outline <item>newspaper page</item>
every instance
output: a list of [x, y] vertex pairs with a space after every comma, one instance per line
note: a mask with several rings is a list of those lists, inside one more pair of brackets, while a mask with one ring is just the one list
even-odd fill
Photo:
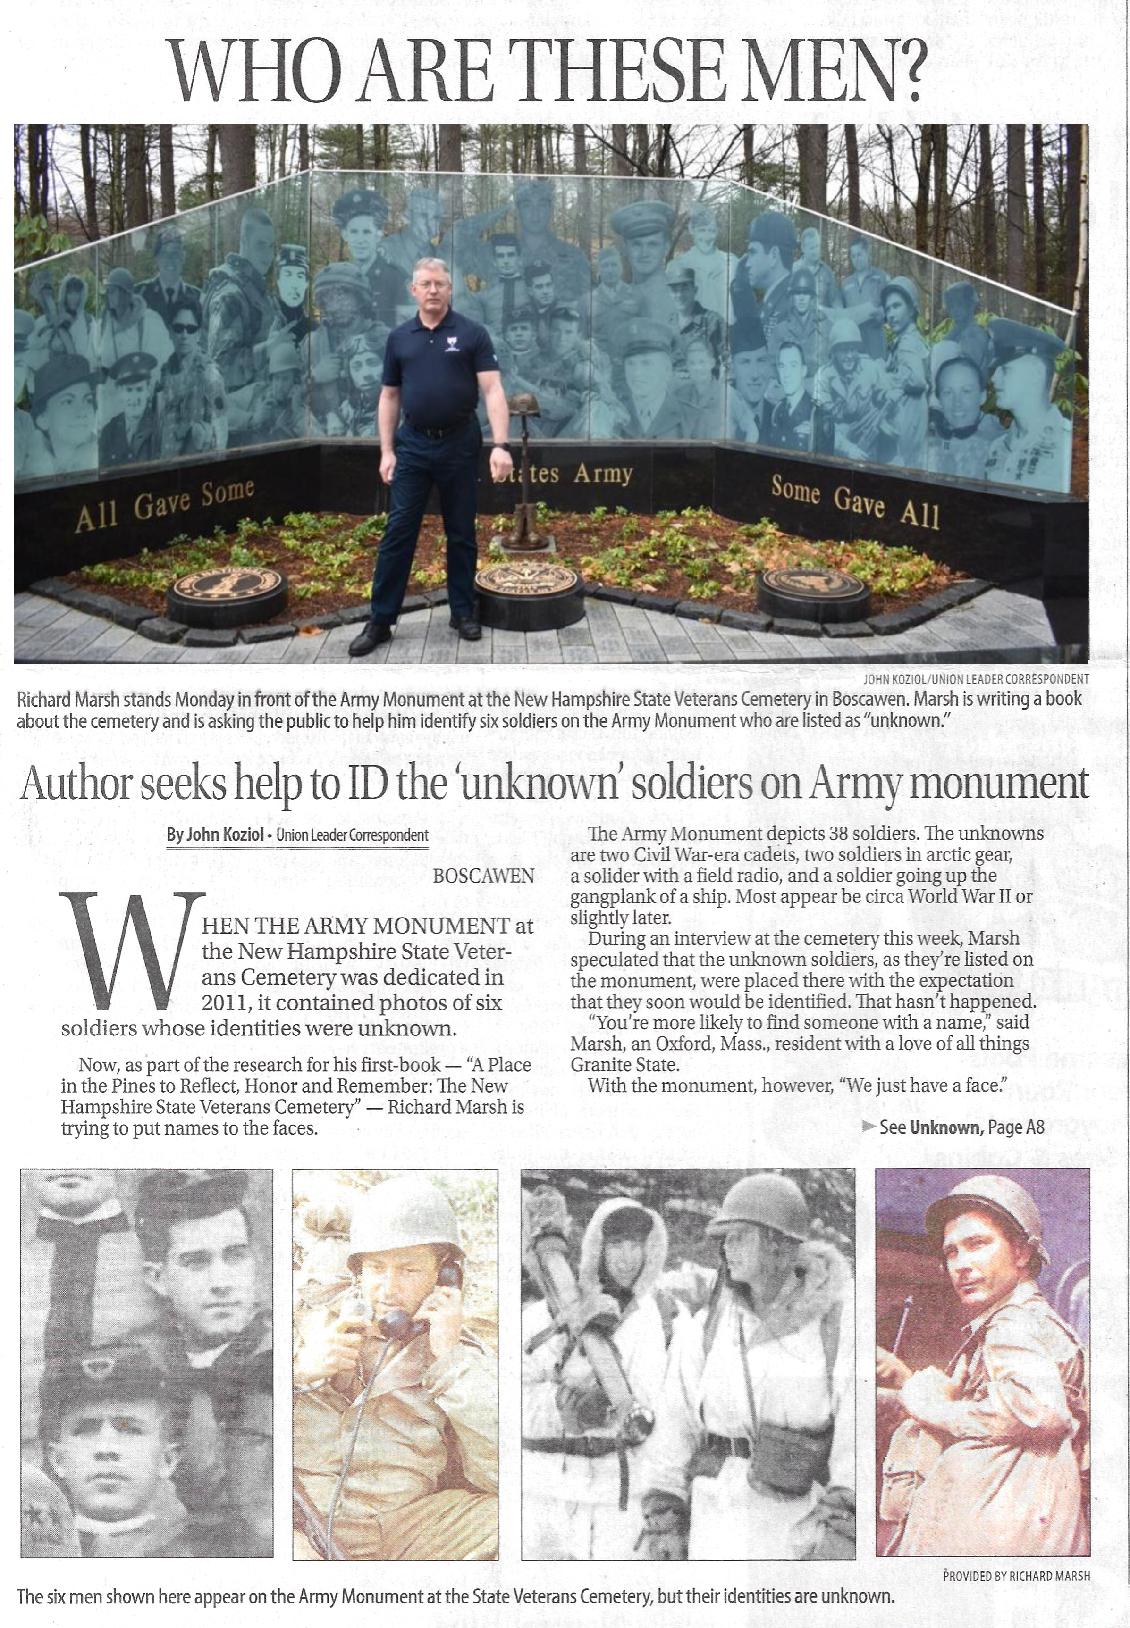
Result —
[[[776, 382], [701, 437], [714, 462], [705, 506], [755, 524], [742, 473], [777, 447], [795, 516], [828, 499], [846, 538], [880, 524], [888, 474], [789, 457], [793, 401], [830, 426], [854, 387], [844, 370], [822, 388], [788, 320], [839, 325], [838, 354], [886, 379], [883, 410], [850, 423], [893, 467], [970, 363], [953, 333], [1044, 380], [1079, 333], [1070, 308], [944, 302], [957, 271], [940, 256], [930, 278], [876, 252], [883, 288], [867, 295], [868, 247], [806, 270], [792, 203], [761, 199], [710, 302], [718, 221], [676, 241], [660, 184], [622, 195], [581, 258], [589, 301], [610, 245], [608, 374], [598, 377], [596, 321], [570, 314], [577, 189], [517, 195], [510, 132], [539, 120], [676, 120], [740, 145], [745, 126], [874, 125], [894, 135], [929, 118], [1085, 127], [1089, 214], [1088, 336], [1089, 576], [1061, 537], [1041, 561], [1075, 582], [1074, 621], [1034, 638], [1024, 596], [955, 642], [792, 636], [787, 661], [744, 622], [589, 597], [582, 631], [468, 634], [453, 568], [412, 616], [291, 629], [289, 641], [135, 640], [137, 623], [106, 623], [113, 662], [91, 660], [83, 615], [33, 584], [72, 569], [56, 534], [87, 539], [120, 519], [12, 466], [18, 601], [4, 705], [10, 1027], [8, 1428], [21, 1442], [4, 1475], [8, 1603], [20, 1623], [334, 1624], [384, 1613], [398, 1624], [912, 1624], [1125, 1622], [1127, 1578], [1126, 562], [1126, 35], [1120, 6], [866, 7], [846, 30], [842, 7], [737, 12], [663, 4], [634, 19], [589, 5], [422, 17], [415, 8], [97, 7], [47, 0], [6, 23], [13, 118], [412, 124], [434, 156], [437, 126], [497, 127], [495, 178], [462, 177], [474, 253], [497, 256], [471, 290], [484, 323], [521, 329], [503, 289], [524, 232], [542, 245], [526, 327], [539, 329], [537, 275], [559, 281], [543, 325], [587, 346], [593, 450], [547, 458], [571, 384], [547, 370], [532, 463], [632, 520], [630, 442], [656, 493], [673, 490], [680, 433], [647, 435], [670, 404], [673, 311], [695, 326], [706, 410], [725, 333], [735, 402], [739, 285]], [[468, 254], [452, 218], [430, 220], [428, 158], [418, 208], [379, 200], [370, 162], [322, 188], [323, 264], [250, 199], [185, 219], [161, 249], [229, 282], [182, 292], [150, 329], [135, 284], [157, 264], [155, 234], [123, 238], [97, 270], [101, 325], [82, 353], [83, 297], [16, 307], [17, 409], [43, 449], [57, 392], [104, 413], [97, 458], [146, 466], [130, 495], [172, 535], [260, 520], [234, 448], [292, 435], [287, 508], [302, 518], [321, 470], [378, 491], [371, 342], [314, 429], [285, 430], [297, 337], [247, 362], [255, 286], [279, 316], [286, 270], [317, 290], [323, 330], [301, 336], [313, 394], [339, 378], [333, 311], [380, 298], [359, 265], [419, 278], [445, 310], [439, 260]], [[1043, 551], [1047, 462], [1061, 456], [1062, 416], [1024, 445], [1015, 394], [1007, 433], [944, 484], [972, 561], [1015, 526]], [[137, 454], [130, 396], [158, 375], [182, 416]], [[737, 271], [769, 259], [814, 283], [767, 334], [772, 279]], [[43, 324], [72, 339], [28, 398], [20, 369]], [[502, 461], [496, 513], [551, 497]], [[951, 328], [923, 337], [926, 307]]]

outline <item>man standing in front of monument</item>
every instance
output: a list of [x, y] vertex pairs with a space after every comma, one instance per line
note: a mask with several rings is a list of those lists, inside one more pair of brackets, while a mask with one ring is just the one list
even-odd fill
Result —
[[879, 1349], [877, 1382], [906, 1415], [892, 1437], [883, 1468], [882, 1518], [900, 1523], [889, 1553], [901, 1555], [1086, 1555], [1089, 1551], [1084, 1480], [1089, 1417], [1086, 1355], [1074, 1330], [1052, 1309], [1036, 1284], [1047, 1259], [1038, 1207], [1026, 1189], [1007, 1176], [982, 1174], [964, 1180], [926, 1210], [925, 1227], [967, 1320], [964, 1341], [945, 1372], [930, 1366], [913, 1373], [899, 1357]]
[[381, 447], [380, 478], [391, 487], [391, 510], [374, 569], [369, 619], [349, 648], [350, 656], [362, 657], [389, 641], [407, 586], [425, 508], [433, 486], [439, 494], [447, 545], [447, 572], [451, 625], [465, 641], [481, 638], [474, 588], [477, 548], [475, 525], [479, 450], [482, 438], [476, 410], [481, 390], [493, 438], [489, 472], [496, 482], [504, 481], [514, 468], [507, 443], [509, 410], [493, 342], [486, 329], [451, 309], [452, 285], [449, 269], [443, 261], [427, 257], [416, 264], [411, 289], [419, 314], [393, 331], [387, 342], [378, 417]]

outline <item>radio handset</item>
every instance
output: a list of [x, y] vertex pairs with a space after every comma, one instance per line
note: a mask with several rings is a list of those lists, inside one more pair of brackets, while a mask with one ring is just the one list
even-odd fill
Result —
[[[429, 1319], [417, 1319], [401, 1309], [393, 1309], [377, 1322], [378, 1332], [385, 1340], [396, 1343], [405, 1343], [430, 1331]], [[457, 1262], [449, 1260], [442, 1265], [437, 1274], [437, 1286], [461, 1288], [463, 1283], [462, 1269]]]

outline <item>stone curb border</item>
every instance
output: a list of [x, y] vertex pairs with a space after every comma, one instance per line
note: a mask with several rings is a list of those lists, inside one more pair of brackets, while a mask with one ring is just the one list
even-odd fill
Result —
[[[770, 617], [759, 611], [745, 612], [703, 602], [653, 595], [615, 586], [583, 586], [588, 597], [756, 633], [774, 632], [791, 636], [849, 638], [895, 635], [913, 628], [992, 589], [991, 582], [970, 578], [902, 609], [878, 614], [863, 621], [825, 624], [810, 620]], [[327, 630], [340, 626], [365, 622], [369, 609], [363, 605], [298, 621], [233, 629], [193, 628], [107, 595], [72, 586], [54, 577], [32, 583], [28, 590], [81, 611], [103, 617], [157, 643], [216, 648], [290, 638], [303, 629]], [[402, 615], [447, 604], [447, 592], [438, 590], [405, 596]]]

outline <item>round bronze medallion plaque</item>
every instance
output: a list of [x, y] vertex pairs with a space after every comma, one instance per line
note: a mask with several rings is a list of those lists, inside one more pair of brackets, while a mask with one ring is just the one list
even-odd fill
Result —
[[758, 590], [758, 606], [765, 613], [778, 618], [796, 618], [826, 622], [856, 621], [866, 618], [870, 604], [870, 589], [857, 579], [837, 569], [825, 567], [772, 569], [761, 574]]
[[485, 626], [512, 631], [545, 631], [570, 625], [582, 619], [585, 613], [583, 587], [578, 573], [560, 562], [543, 556], [507, 559], [484, 567], [476, 576], [481, 621]]
[[486, 589], [494, 593], [526, 597], [557, 594], [574, 588], [579, 580], [576, 572], [558, 561], [543, 559], [513, 559], [487, 566], [476, 575], [476, 586], [481, 590]]
[[197, 627], [224, 628], [261, 622], [268, 619], [285, 606], [287, 599], [287, 582], [285, 576], [273, 569], [252, 566], [220, 568], [191, 573], [175, 581], [166, 592], [169, 618]]

